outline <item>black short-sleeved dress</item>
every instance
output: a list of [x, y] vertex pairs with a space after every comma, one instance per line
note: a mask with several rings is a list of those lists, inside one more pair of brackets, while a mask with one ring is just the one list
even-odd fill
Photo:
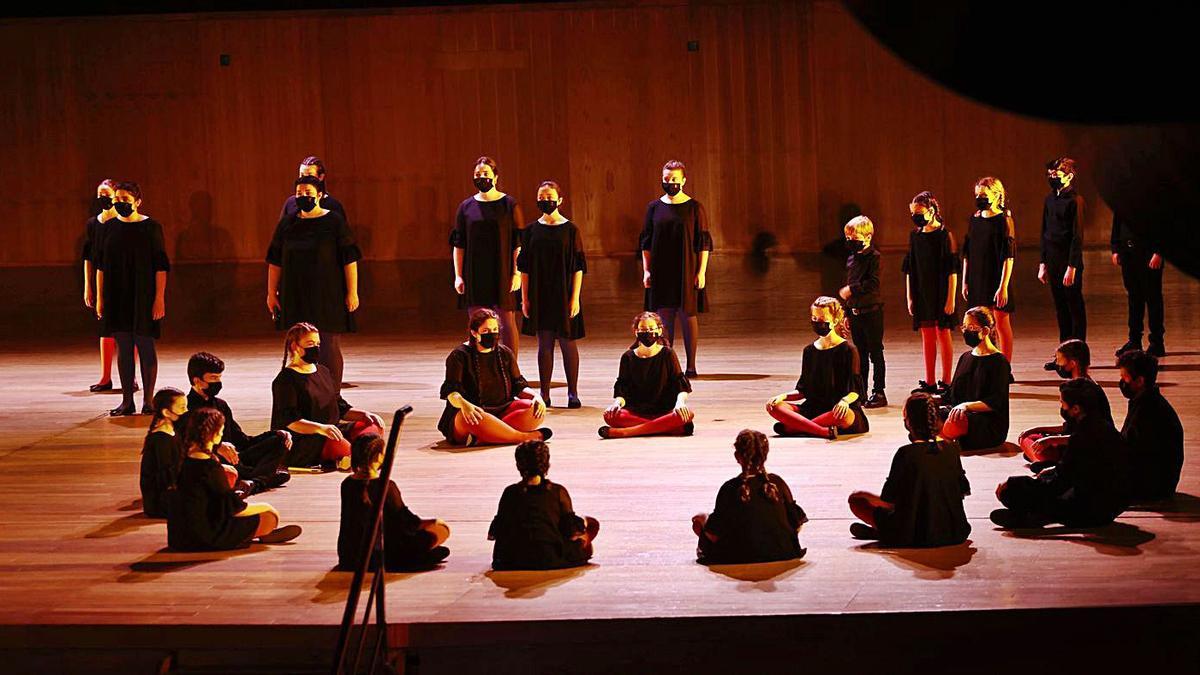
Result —
[[902, 271], [908, 275], [913, 304], [913, 329], [918, 330], [922, 324], [947, 329], [955, 326], [955, 316], [944, 312], [950, 277], [957, 274], [959, 261], [953, 236], [944, 225], [935, 230], [927, 232], [915, 227], [909, 234], [909, 249], [902, 263]]
[[156, 274], [171, 270], [165, 247], [162, 226], [152, 217], [130, 223], [115, 218], [106, 222], [99, 255], [94, 261], [96, 268], [104, 273], [102, 336], [120, 332], [129, 332], [154, 338], [160, 338], [160, 320], [153, 319], [153, 306], [156, 294]]
[[585, 336], [582, 310], [576, 317], [570, 317], [570, 307], [573, 290], [574, 273], [588, 271], [582, 237], [576, 224], [570, 221], [555, 225], [548, 225], [536, 220], [521, 232], [521, 250], [518, 260], [518, 271], [528, 274], [529, 318], [523, 322], [522, 333], [532, 336], [543, 330], [553, 332], [559, 337], [574, 341]]
[[1011, 370], [1009, 363], [1002, 353], [997, 352], [983, 356], [976, 356], [969, 350], [960, 356], [949, 388], [943, 399], [944, 404], [954, 406], [964, 402], [979, 401], [986, 403], [992, 412], [968, 412], [968, 434], [958, 439], [963, 449], [972, 450], [999, 446], [1006, 441], [1009, 427], [1009, 390]]
[[388, 481], [386, 485], [379, 479], [364, 480], [350, 475], [341, 483], [341, 498], [340, 523], [337, 545], [338, 569], [353, 571], [360, 565], [362, 548], [379, 500], [384, 498], [384, 553], [386, 569], [405, 569], [424, 563], [435, 539], [433, 535], [420, 527], [421, 519], [406, 506], [394, 481]]
[[699, 259], [701, 251], [713, 251], [713, 245], [705, 210], [697, 200], [693, 199], [677, 204], [668, 204], [656, 198], [648, 207], [639, 241], [639, 250], [650, 252], [651, 287], [646, 289], [644, 306], [647, 311], [656, 311], [662, 308], [682, 308], [685, 313], [692, 315], [708, 310], [707, 289], [697, 289], [694, 282], [699, 270]]
[[881, 543], [896, 546], [931, 547], [958, 544], [964, 541], [971, 531], [963, 505], [963, 498], [970, 493], [970, 487], [961, 463], [959, 445], [956, 441], [943, 440], [934, 442], [914, 442], [897, 449], [894, 458], [880, 498], [896, 506], [894, 510], [879, 509], [876, 513], [876, 527]]
[[[451, 393], [457, 392], [468, 401], [483, 408], [489, 413], [498, 417], [502, 417], [519, 393], [529, 386], [525, 378], [521, 375], [517, 361], [507, 346], [499, 345], [489, 353], [481, 353], [469, 344], [460, 344], [447, 357], [445, 378], [439, 394], [441, 399], [447, 399]], [[437, 427], [447, 440], [454, 440], [454, 419], [459, 410], [447, 402]]]
[[869, 430], [869, 424], [862, 406], [864, 390], [860, 370], [859, 354], [854, 345], [846, 340], [834, 347], [822, 350], [811, 343], [804, 348], [802, 359], [802, 371], [795, 388], [805, 398], [798, 406], [798, 413], [810, 419], [831, 411], [841, 398], [852, 392], [858, 393], [858, 399], [848, 407], [854, 412], [855, 420], [850, 427], [838, 431], [843, 434], [863, 433]]
[[653, 419], [673, 411], [679, 392], [692, 392], [691, 384], [681, 369], [677, 356], [671, 348], [664, 346], [656, 355], [646, 358], [638, 356], [634, 348], [628, 349], [621, 357], [617, 379], [614, 385], [614, 397], [625, 398], [625, 409], [645, 419]]
[[[352, 407], [341, 397], [339, 388], [327, 367], [318, 364], [315, 372], [306, 374], [284, 367], [272, 382], [273, 402], [271, 424], [271, 430], [288, 430], [288, 425], [302, 419], [322, 424], [337, 424]], [[318, 464], [327, 437], [319, 434], [300, 434], [292, 431], [293, 445], [287, 459], [289, 466], [310, 466]]]
[[489, 537], [495, 540], [492, 568], [498, 570], [531, 569], [557, 569], [584, 565], [590, 557], [583, 542], [571, 538], [585, 530], [584, 520], [575, 514], [567, 488], [544, 479], [537, 486], [530, 486], [523, 482], [511, 485], [504, 490], [495, 516], [489, 528]]
[[277, 328], [285, 329], [299, 322], [310, 322], [323, 332], [342, 333], [356, 332], [355, 315], [346, 308], [347, 287], [345, 277], [345, 266], [360, 260], [362, 255], [352, 232], [342, 217], [333, 210], [316, 218], [286, 217], [279, 222], [267, 252], [266, 261], [281, 268], [279, 287], [281, 309]]
[[234, 493], [227, 480], [225, 471], [215, 458], [199, 459], [190, 455], [183, 460], [175, 491], [172, 495], [168, 518], [168, 547], [182, 551], [205, 550], [225, 550], [245, 547], [251, 542], [259, 525], [259, 515], [235, 517], [247, 504]]
[[513, 272], [513, 253], [520, 244], [520, 234], [516, 217], [517, 202], [510, 196], [506, 194], [499, 199], [489, 202], [482, 202], [470, 196], [459, 205], [449, 239], [450, 246], [464, 250], [462, 273], [465, 292], [459, 296], [459, 308], [482, 306], [512, 310], [516, 308], [516, 295], [510, 291]]
[[978, 306], [990, 307], [1012, 313], [1015, 307], [1010, 285], [1008, 303], [1005, 307], [996, 308], [994, 296], [1000, 286], [1005, 261], [1015, 255], [1014, 237], [1009, 228], [1010, 213], [1006, 211], [991, 217], [984, 217], [977, 214], [971, 217], [962, 248], [962, 258], [968, 261], [967, 277], [964, 281], [967, 285], [967, 308]]
[[[85, 224], [85, 237], [82, 250], [81, 260], [85, 263], [91, 263], [95, 267], [103, 251], [104, 239], [108, 224], [111, 220], [100, 222], [98, 214], [88, 219]], [[111, 337], [111, 333], [106, 333], [103, 321], [97, 321], [100, 337]]]
[[174, 490], [182, 461], [182, 451], [177, 443], [174, 435], [161, 431], [155, 431], [148, 434], [144, 440], [142, 451], [140, 469], [140, 487], [145, 515], [154, 518], [166, 518], [168, 513], [168, 493]]
[[[764, 562], [800, 558], [807, 552], [799, 543], [797, 531], [807, 519], [805, 512], [796, 503], [786, 481], [774, 474], [759, 474], [745, 478], [749, 499], [742, 501], [743, 477], [739, 475], [725, 482], [719, 490], [714, 511], [708, 519], [704, 529], [717, 537], [715, 543], [701, 534], [699, 561], [706, 564], [727, 564]], [[765, 494], [764, 487], [768, 480], [775, 488], [779, 500], [773, 501]]]

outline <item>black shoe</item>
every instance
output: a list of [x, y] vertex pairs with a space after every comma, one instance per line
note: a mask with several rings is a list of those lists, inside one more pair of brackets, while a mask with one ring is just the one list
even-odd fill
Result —
[[1008, 379], [1009, 384], [1013, 384], [1015, 383], [1015, 379], [1014, 375], [1010, 372]]
[[261, 491], [260, 486], [253, 480], [239, 480], [235, 484], [233, 488], [235, 495], [242, 499], [258, 492]]
[[439, 564], [447, 558], [450, 552], [447, 546], [436, 546], [424, 555], [422, 562], [429, 566], [433, 566]]
[[780, 436], [788, 436], [792, 435], [786, 427], [782, 422], [777, 422], [773, 425], [773, 429], [776, 434]]
[[290, 480], [291, 474], [285, 469], [278, 470], [273, 474], [257, 481], [262, 483], [259, 491], [263, 491], [280, 487], [285, 484]]
[[1052, 372], [1057, 370], [1058, 366], [1057, 362], [1053, 358], [1043, 365], [1043, 370]]
[[690, 436], [694, 434], [694, 422], [689, 421], [683, 425], [682, 434], [686, 436]]
[[141, 415], [153, 415], [155, 412], [152, 404], [148, 403], [144, 403], [141, 409]]
[[276, 544], [283, 543], [296, 539], [302, 532], [302, 528], [298, 525], [287, 525], [278, 528], [267, 534], [258, 537], [258, 542], [266, 544]]
[[1056, 465], [1056, 462], [1046, 461], [1035, 461], [1030, 463], [1029, 468], [1032, 473], [1037, 474], [1046, 469]]
[[128, 403], [130, 404], [120, 406], [109, 411], [109, 416], [130, 416], [136, 414], [137, 410], [133, 403]]
[[95, 393], [112, 391], [114, 387], [111, 381], [103, 383], [97, 383], [89, 386], [89, 392]]
[[552, 407], [551, 397], [547, 394], [542, 396], [542, 399], [546, 408], [548, 409]]
[[910, 391], [913, 394], [923, 393], [928, 394], [935, 394], [937, 391], [937, 387], [928, 383], [923, 380], [918, 380], [918, 386]]
[[611, 427], [606, 425], [607, 426], [601, 426], [598, 430], [598, 435], [603, 439], [609, 439]]
[[1149, 346], [1146, 353], [1157, 358], [1164, 358], [1167, 354], [1163, 343], [1152, 343]]
[[581, 402], [577, 396], [568, 396], [568, 403], [567, 407], [570, 409], [578, 409], [582, 407]]
[[1115, 355], [1119, 357], [1125, 352], [1130, 351], [1141, 350], [1141, 345], [1140, 340], [1137, 341], [1129, 340], [1115, 351]]
[[1032, 529], [1042, 527], [1049, 522], [1033, 514], [1021, 513], [1005, 508], [1000, 508], [992, 511], [989, 517], [994, 524], [1005, 529]]
[[828, 436], [828, 440], [832, 441], [836, 441], [838, 437], [839, 433], [838, 427], [834, 426], [829, 426], [827, 432]]
[[686, 377], [690, 379], [694, 379], [698, 377], [698, 373], [695, 369], [689, 368], [684, 373]]
[[[941, 397], [946, 395], [947, 391], [948, 393], [949, 385], [944, 381], [938, 380], [935, 388], [934, 395]], [[1011, 382], [1011, 373], [1010, 375], [1010, 384]]]
[[887, 407], [888, 403], [885, 393], [882, 391], [874, 391], [863, 404], [863, 407], [869, 409]]
[[849, 527], [850, 535], [856, 539], [865, 540], [878, 540], [879, 538], [876, 529], [861, 522], [854, 522]]
[[540, 428], [536, 431], [541, 434], [543, 441], [549, 440], [553, 435], [553, 431], [549, 428]]

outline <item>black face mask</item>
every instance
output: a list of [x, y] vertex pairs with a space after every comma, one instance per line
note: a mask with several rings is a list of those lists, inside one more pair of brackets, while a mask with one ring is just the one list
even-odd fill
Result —
[[494, 186], [494, 181], [492, 178], [482, 177], [473, 178], [473, 184], [479, 192], [484, 193], [491, 191]]
[[662, 182], [662, 188], [665, 194], [672, 197], [678, 195], [682, 188], [682, 185], [678, 183], [674, 183]]
[[316, 345], [305, 348], [301, 357], [303, 361], [309, 364], [316, 364], [319, 360], [321, 351], [320, 349], [320, 345]]
[[925, 213], [915, 213], [911, 215], [912, 222], [918, 227], [923, 227], [928, 224]]
[[831, 326], [829, 322], [825, 321], [811, 321], [811, 325], [813, 332], [819, 336], [823, 337], [829, 334], [831, 330]]
[[983, 339], [979, 331], [969, 330], [963, 330], [963, 340], [967, 346], [973, 348], [982, 343]]
[[976, 196], [975, 203], [978, 210], [983, 211], [987, 210], [991, 207], [991, 202], [989, 198], [985, 196]]
[[115, 205], [115, 209], [118, 215], [126, 218], [131, 216], [134, 211], [134, 206], [132, 203], [124, 202], [117, 202]]
[[852, 253], [857, 253], [862, 251], [865, 247], [865, 242], [858, 240], [854, 239], [846, 240], [846, 249]]
[[558, 209], [558, 202], [551, 200], [540, 200], [536, 203], [539, 209], [543, 214], [549, 215]]
[[112, 198], [105, 196], [95, 197], [93, 204], [93, 213], [98, 214], [112, 207]]
[[221, 381], [208, 383], [204, 393], [209, 397], [214, 397], [218, 395], [222, 388], [223, 384]]
[[1049, 185], [1053, 190], [1057, 191], [1063, 189], [1063, 180], [1056, 176], [1052, 176], [1047, 179]]
[[1118, 386], [1121, 393], [1126, 399], [1131, 399], [1135, 394], [1132, 385], [1124, 380], [1118, 380]]
[[486, 349], [491, 349], [495, 347], [497, 343], [498, 333], [483, 333], [479, 335], [478, 341], [481, 346]]
[[297, 196], [296, 201], [297, 207], [304, 212], [310, 212], [316, 208], [316, 198], [311, 196]]
[[645, 347], [649, 347], [658, 341], [659, 336], [651, 332], [642, 331], [637, 333], [636, 336], [638, 343]]
[[1064, 421], [1064, 423], [1069, 425], [1075, 423], [1076, 421], [1069, 413], [1067, 409], [1060, 407], [1060, 415]]
[[1068, 379], [1072, 376], [1070, 370], [1063, 366], [1057, 365], [1056, 364], [1055, 369], [1056, 373], [1063, 379]]

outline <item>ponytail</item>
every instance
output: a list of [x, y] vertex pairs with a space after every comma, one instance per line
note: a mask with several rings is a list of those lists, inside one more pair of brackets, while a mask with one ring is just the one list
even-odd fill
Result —
[[755, 476], [761, 476], [763, 480], [763, 494], [770, 502], [780, 502], [780, 497], [778, 488], [771, 480], [765, 469], [765, 462], [769, 449], [769, 443], [767, 437], [759, 431], [744, 429], [736, 437], [734, 445], [736, 456], [743, 468], [739, 494], [740, 500], [744, 503], [749, 501], [751, 497], [749, 479]]

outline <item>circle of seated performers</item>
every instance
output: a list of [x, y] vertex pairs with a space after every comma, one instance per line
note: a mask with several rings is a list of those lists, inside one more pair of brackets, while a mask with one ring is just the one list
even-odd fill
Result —
[[599, 530], [599, 523], [595, 518], [576, 516], [567, 488], [547, 479], [550, 454], [548, 445], [539, 439], [521, 442], [515, 449], [515, 463], [522, 480], [504, 489], [487, 537], [494, 542], [492, 567], [496, 570], [560, 569], [585, 565], [593, 554], [593, 542]]
[[501, 329], [498, 314], [493, 310], [484, 308], [473, 311], [468, 322], [469, 339], [455, 348], [447, 357], [445, 377], [439, 397], [447, 401], [437, 427], [448, 442], [455, 445], [506, 444], [549, 439], [553, 431], [538, 426], [544, 420], [546, 405], [538, 392], [532, 389], [521, 373], [515, 355], [499, 339]]
[[[384, 568], [389, 571], [426, 569], [434, 567], [449, 555], [449, 549], [442, 545], [449, 537], [450, 529], [446, 523], [437, 519], [422, 519], [412, 512], [404, 502], [396, 483], [389, 479], [386, 485], [379, 479], [387, 444], [380, 435], [364, 434], [355, 439], [352, 445], [352, 473], [341, 484], [340, 526], [337, 542], [338, 570], [353, 571], [359, 568], [373, 518], [381, 499], [383, 503], [383, 519], [381, 524], [384, 546]], [[371, 569], [378, 567], [378, 559], [371, 561]]]
[[663, 319], [655, 312], [642, 312], [635, 317], [633, 324], [635, 342], [621, 356], [617, 379], [614, 385], [614, 401], [603, 413], [605, 424], [598, 431], [600, 438], [620, 438], [660, 434], [691, 435], [694, 431], [694, 413], [687, 405], [687, 398], [692, 389], [675, 353], [664, 336]]
[[698, 537], [697, 560], [704, 564], [727, 564], [765, 562], [801, 558], [807, 552], [799, 544], [798, 531], [808, 519], [802, 508], [798, 506], [787, 483], [780, 476], [766, 472], [765, 463], [769, 450], [769, 439], [759, 431], [742, 429], [734, 441], [734, 456], [741, 467], [740, 474], [726, 481], [719, 490], [713, 512], [697, 514], [692, 519], [693, 530]]
[[843, 337], [844, 309], [837, 299], [822, 295], [814, 301], [810, 309], [812, 330], [819, 337], [803, 349], [801, 373], [794, 390], [774, 397], [766, 405], [767, 413], [776, 420], [774, 430], [779, 436], [805, 435], [836, 440], [839, 434], [859, 434], [868, 431], [869, 425], [861, 403], [864, 387], [860, 372], [860, 358], [856, 347]]
[[1139, 350], [1130, 350], [1122, 353], [1118, 360], [1120, 375], [1119, 387], [1122, 395], [1130, 401], [1120, 434], [1128, 445], [1132, 475], [1131, 499], [1135, 502], [1157, 501], [1174, 497], [1184, 460], [1184, 438], [1182, 425], [1176, 412], [1162, 394], [1157, 382], [1158, 366], [1157, 359], [1149, 353]]
[[970, 349], [960, 356], [949, 388], [942, 398], [939, 414], [944, 420], [941, 437], [958, 441], [965, 451], [997, 447], [1005, 442], [1009, 426], [1009, 386], [1012, 380], [1009, 362], [993, 343], [995, 323], [990, 309], [977, 306], [967, 310], [964, 314], [962, 325], [963, 340]]
[[887, 546], [910, 547], [931, 547], [961, 544], [972, 531], [963, 506], [963, 499], [970, 494], [970, 486], [961, 462], [959, 444], [955, 441], [938, 438], [940, 422], [935, 401], [929, 394], [918, 393], [910, 396], [904, 404], [903, 416], [910, 443], [899, 448], [896, 452], [880, 495], [860, 491], [849, 495], [849, 508], [863, 522], [850, 525], [851, 534], [860, 539], [874, 539]]
[[291, 541], [302, 533], [299, 525], [279, 526], [280, 514], [268, 504], [248, 504], [234, 492], [213, 452], [221, 442], [225, 419], [220, 412], [212, 408], [203, 408], [189, 414], [189, 420], [180, 443], [184, 454], [174, 490], [169, 493], [167, 532], [169, 547], [178, 551], [226, 550], [246, 547], [253, 541], [268, 544]]
[[285, 334], [283, 366], [272, 382], [273, 404], [271, 426], [273, 430], [291, 432], [294, 440], [286, 462], [291, 466], [305, 467], [319, 465], [324, 469], [350, 470], [350, 441], [367, 433], [383, 434], [384, 421], [373, 412], [354, 408], [340, 396], [340, 384], [325, 365], [321, 364], [321, 336], [316, 326], [306, 323], [296, 323]]
[[[1069, 430], [1065, 422], [1061, 425], [1036, 427], [1023, 432], [1018, 439], [1024, 458], [1031, 463], [1048, 462], [1057, 462], [1069, 436]], [[1060, 344], [1056, 350], [1053, 362], [1055, 372], [1063, 379], [1085, 378], [1091, 380], [1089, 372], [1090, 362], [1090, 350], [1086, 343], [1078, 339], [1070, 339]], [[1102, 399], [1103, 413], [1111, 422], [1111, 409], [1107, 396]]]
[[1128, 469], [1126, 443], [1109, 418], [1103, 414], [1103, 390], [1090, 379], [1076, 378], [1060, 384], [1060, 413], [1070, 429], [1069, 438], [1059, 461], [1038, 469], [1035, 476], [1014, 476], [1000, 484], [996, 491], [997, 498], [1007, 508], [994, 510], [990, 516], [994, 523], [1005, 528], [1038, 528], [1050, 523], [1060, 523], [1069, 527], [1097, 527], [1109, 524], [1128, 507], [1131, 484]]

